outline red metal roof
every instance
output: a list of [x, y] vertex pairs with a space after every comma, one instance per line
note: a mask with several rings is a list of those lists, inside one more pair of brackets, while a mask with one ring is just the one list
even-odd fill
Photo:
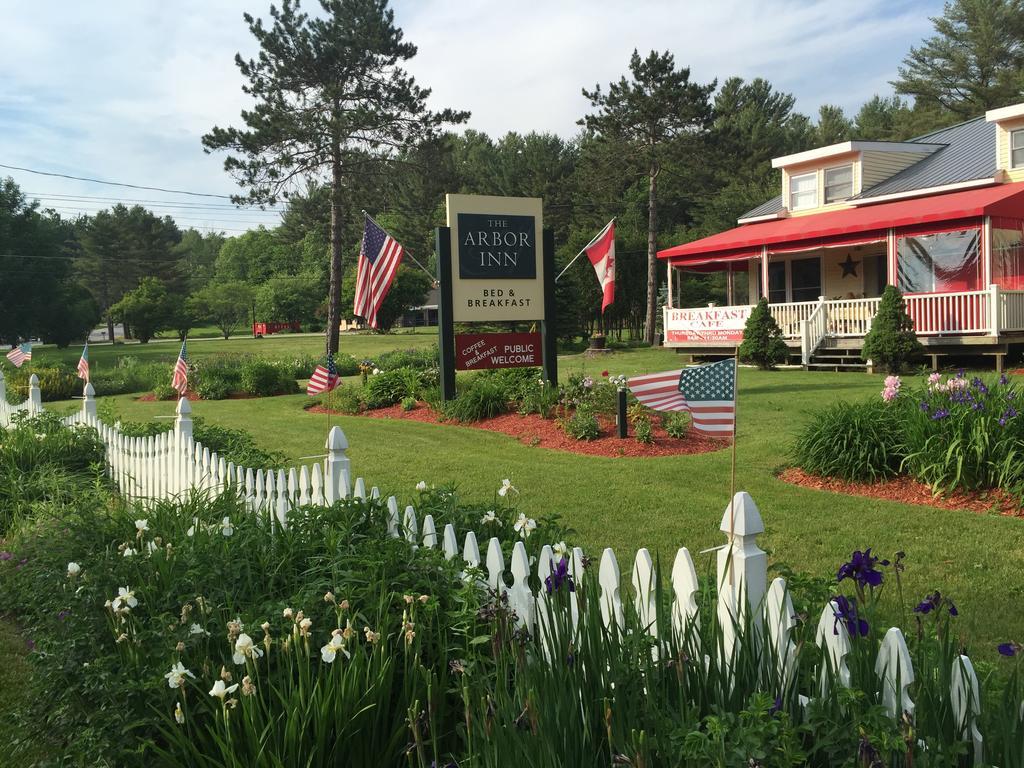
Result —
[[712, 236], [659, 251], [658, 256], [680, 266], [721, 258], [725, 260], [756, 254], [763, 246], [793, 245], [805, 241], [810, 248], [818, 244], [840, 242], [847, 238], [894, 228], [994, 215], [1024, 217], [1024, 183], [1014, 183], [859, 207], [812, 215], [792, 217], [768, 222], [743, 225]]

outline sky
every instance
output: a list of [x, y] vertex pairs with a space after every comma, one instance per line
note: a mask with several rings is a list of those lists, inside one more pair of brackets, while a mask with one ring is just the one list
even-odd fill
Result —
[[[432, 89], [431, 106], [471, 110], [468, 127], [498, 136], [508, 131], [550, 131], [569, 138], [578, 130], [576, 122], [590, 108], [580, 89], [607, 84], [626, 73], [631, 51], [669, 50], [699, 83], [734, 76], [767, 78], [776, 89], [794, 94], [800, 112], [814, 116], [822, 103], [838, 104], [852, 114], [874, 94], [891, 95], [898, 65], [911, 46], [932, 33], [931, 17], [942, 14], [942, 1], [879, 0], [516, 0], [392, 0], [396, 21], [419, 52], [406, 66], [421, 85]], [[234, 54], [254, 55], [256, 46], [242, 18], [243, 11], [264, 15], [270, 3], [251, 0], [106, 0], [101, 3], [0, 0], [0, 164], [55, 173], [224, 196], [239, 189], [223, 169], [223, 155], [205, 155], [199, 138], [214, 125], [241, 125], [240, 112], [247, 104]], [[238, 210], [222, 199], [129, 189], [43, 176], [0, 167], [0, 177], [9, 175], [31, 196], [68, 217], [110, 206], [115, 200], [142, 201], [158, 213], [174, 216], [180, 226], [236, 234], [262, 223], [272, 226], [279, 218], [273, 211]]]

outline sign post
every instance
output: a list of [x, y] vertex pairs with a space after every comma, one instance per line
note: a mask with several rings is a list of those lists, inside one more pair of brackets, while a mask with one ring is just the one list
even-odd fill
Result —
[[[448, 226], [436, 229], [440, 289], [439, 340], [442, 397], [447, 401], [455, 397], [455, 369], [470, 370], [485, 368], [542, 366], [545, 380], [557, 383], [557, 350], [554, 322], [554, 234], [543, 228], [541, 199], [466, 195], [446, 195]], [[455, 324], [529, 323], [540, 330], [523, 333], [455, 333]]]

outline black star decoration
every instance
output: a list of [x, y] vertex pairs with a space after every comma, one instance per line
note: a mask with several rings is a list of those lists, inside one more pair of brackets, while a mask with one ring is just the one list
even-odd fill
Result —
[[857, 277], [857, 271], [856, 273], [857, 265], [861, 262], [853, 260], [851, 255], [848, 253], [846, 261], [840, 263], [842, 270], [842, 277], [850, 276]]

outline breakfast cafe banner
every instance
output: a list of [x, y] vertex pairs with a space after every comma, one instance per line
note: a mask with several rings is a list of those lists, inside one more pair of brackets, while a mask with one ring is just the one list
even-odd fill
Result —
[[717, 307], [711, 306], [704, 308], [665, 308], [664, 318], [665, 340], [666, 346], [679, 345], [714, 345], [738, 343], [742, 341], [744, 328], [754, 306], [737, 306]]

